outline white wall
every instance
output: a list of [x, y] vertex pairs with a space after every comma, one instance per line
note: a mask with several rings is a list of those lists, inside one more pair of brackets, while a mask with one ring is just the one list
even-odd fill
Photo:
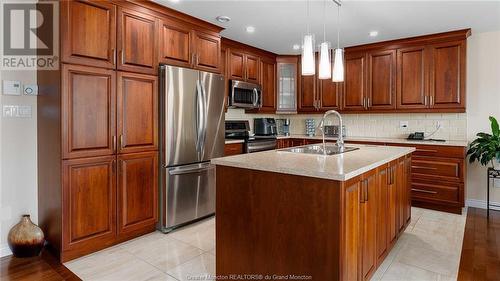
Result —
[[[467, 136], [469, 141], [475, 140], [475, 135], [479, 132], [491, 132], [488, 116], [494, 116], [500, 121], [500, 31], [474, 34], [468, 39], [467, 64], [467, 118], [468, 126]], [[469, 203], [475, 206], [485, 206], [483, 203], [486, 198], [486, 168], [476, 163], [468, 165], [467, 180], [467, 196]], [[500, 188], [491, 188], [491, 200], [500, 204]]]
[[[7, 244], [7, 235], [10, 228], [19, 221], [21, 215], [26, 213], [31, 214], [33, 222], [37, 224], [37, 146], [36, 97], [30, 96], [11, 96], [3, 95], [0, 89], [0, 105], [27, 105], [32, 106], [32, 118], [8, 118], [0, 117], [0, 153], [1, 157], [0, 162], [0, 256], [9, 255], [10, 251]], [[1, 79], [6, 80], [14, 80], [21, 81], [22, 84], [36, 84], [36, 71], [1, 71]]]

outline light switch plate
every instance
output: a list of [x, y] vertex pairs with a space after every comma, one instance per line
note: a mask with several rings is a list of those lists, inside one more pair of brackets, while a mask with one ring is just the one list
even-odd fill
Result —
[[21, 95], [21, 82], [19, 81], [3, 80], [3, 86], [2, 90], [3, 95]]
[[38, 85], [34, 84], [29, 84], [31, 85], [24, 85], [24, 94], [27, 95], [34, 96], [38, 95]]

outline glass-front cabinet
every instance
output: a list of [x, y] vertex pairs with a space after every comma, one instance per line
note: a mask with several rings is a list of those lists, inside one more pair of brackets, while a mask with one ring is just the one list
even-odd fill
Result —
[[278, 84], [277, 103], [277, 113], [297, 113], [297, 88], [298, 90], [297, 80], [298, 58], [291, 56], [281, 56], [277, 58], [277, 80]]

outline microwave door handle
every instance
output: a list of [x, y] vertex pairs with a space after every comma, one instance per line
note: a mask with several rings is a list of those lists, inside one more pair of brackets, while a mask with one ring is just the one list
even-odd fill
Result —
[[199, 153], [201, 150], [201, 136], [203, 120], [203, 108], [202, 110], [203, 104], [203, 98], [202, 93], [201, 84], [199, 80], [197, 80], [196, 83], [196, 136], [196, 149]]
[[255, 88], [253, 88], [253, 97], [254, 95], [253, 104], [254, 107], [258, 107], [259, 105], [259, 97], [258, 90]]

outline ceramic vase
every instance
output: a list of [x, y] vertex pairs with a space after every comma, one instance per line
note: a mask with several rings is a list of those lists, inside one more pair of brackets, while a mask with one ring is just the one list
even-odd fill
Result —
[[12, 252], [15, 257], [30, 257], [39, 255], [44, 245], [44, 235], [42, 230], [30, 220], [30, 215], [23, 215], [19, 223], [12, 227], [8, 234], [8, 244]]

